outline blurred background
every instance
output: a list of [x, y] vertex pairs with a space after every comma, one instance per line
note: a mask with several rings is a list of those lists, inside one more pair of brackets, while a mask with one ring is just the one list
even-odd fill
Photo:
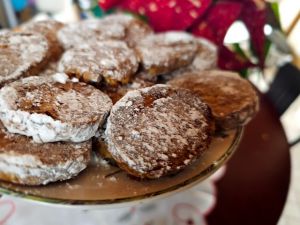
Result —
[[[260, 91], [267, 94], [274, 105], [280, 117], [288, 139], [292, 149], [291, 150], [293, 166], [292, 182], [288, 200], [280, 224], [298, 224], [300, 220], [300, 183], [295, 181], [300, 179], [300, 71], [300, 0], [269, 0], [268, 3], [273, 11], [273, 16], [267, 15], [266, 23], [264, 23], [263, 31], [266, 38], [269, 42], [268, 53], [265, 57], [264, 66], [241, 68], [240, 73], [254, 83]], [[110, 11], [101, 9], [101, 1], [92, 0], [0, 0], [0, 30], [10, 29], [30, 20], [40, 20], [51, 18], [68, 23], [88, 18], [101, 17]], [[252, 60], [249, 42], [251, 35], [244, 22], [237, 19], [230, 26], [226, 33], [222, 44], [235, 53], [239, 52], [241, 56], [248, 56], [247, 59]], [[257, 5], [263, 1], [255, 0]]]

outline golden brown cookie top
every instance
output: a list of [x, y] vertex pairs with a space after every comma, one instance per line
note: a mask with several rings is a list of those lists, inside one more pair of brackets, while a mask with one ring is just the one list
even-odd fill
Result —
[[132, 49], [129, 48], [125, 42], [112, 40], [106, 41], [98, 41], [91, 46], [78, 47], [66, 51], [62, 57], [59, 64], [59, 70], [66, 73], [71, 76], [75, 76], [85, 82], [99, 83], [103, 77], [108, 85], [115, 85], [119, 83], [128, 83], [131, 78], [138, 68], [139, 63], [135, 53]]
[[165, 85], [157, 85], [150, 87], [136, 90], [128, 92], [125, 96], [114, 105], [107, 123], [106, 134], [109, 151], [120, 167], [135, 176], [145, 178], [157, 178], [167, 174], [173, 173], [182, 169], [196, 159], [207, 149], [210, 142], [210, 132], [211, 124], [210, 111], [207, 105], [196, 96], [188, 90], [175, 88]]
[[219, 125], [225, 129], [231, 129], [241, 125], [243, 125], [251, 119], [258, 110], [258, 97], [252, 85], [246, 80], [240, 77], [237, 73], [225, 71], [212, 70], [214, 71], [190, 72], [181, 75], [170, 81], [168, 84], [179, 87], [191, 90], [200, 96], [202, 100], [208, 104], [212, 110], [213, 115], [220, 124]]
[[150, 35], [147, 36], [138, 43], [136, 49], [141, 59], [142, 64], [143, 68], [150, 76], [154, 76], [171, 72], [176, 69], [189, 65], [193, 60], [197, 50], [196, 40], [189, 34], [185, 32], [171, 31], [173, 32], [168, 32]]
[[46, 39], [42, 35], [30, 33], [21, 33], [7, 32], [7, 33], [0, 35], [0, 72], [0, 86], [7, 82], [15, 80], [25, 75], [28, 75], [28, 72], [34, 67], [41, 63], [46, 57], [48, 53], [49, 49], [48, 43]]

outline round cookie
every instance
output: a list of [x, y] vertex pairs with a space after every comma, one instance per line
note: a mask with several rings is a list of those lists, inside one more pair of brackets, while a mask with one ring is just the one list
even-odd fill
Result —
[[58, 40], [57, 35], [58, 31], [65, 26], [64, 25], [64, 24], [60, 22], [53, 20], [44, 20], [42, 21], [36, 21], [23, 24], [18, 30], [20, 31], [34, 33], [42, 34], [47, 40], [48, 42], [51, 56], [50, 59], [55, 61], [59, 58], [63, 51], [63, 49]]
[[28, 77], [12, 83], [4, 87], [0, 91], [0, 119], [9, 132], [21, 134], [33, 137], [34, 142], [46, 142], [65, 141], [80, 142], [88, 140], [95, 135], [98, 129], [103, 123], [111, 108], [112, 102], [108, 96], [92, 86], [78, 82], [72, 82], [67, 80], [67, 75], [63, 74], [56, 74], [51, 77]]
[[151, 87], [130, 91], [112, 107], [111, 113], [108, 119], [107, 126], [105, 133], [108, 146], [108, 150], [118, 165], [132, 175], [137, 177], [146, 178], [158, 178], [165, 175], [174, 173], [181, 170], [201, 156], [202, 153], [207, 150], [210, 142], [211, 122], [211, 115], [208, 106], [190, 91], [183, 89], [179, 89], [166, 85], [156, 85]]
[[75, 23], [66, 25], [65, 27], [58, 32], [58, 37], [60, 42], [65, 49], [81, 46], [86, 43], [92, 46], [94, 42], [105, 40], [121, 40], [128, 41], [128, 44], [132, 45], [146, 35], [153, 32], [149, 26], [140, 20], [128, 15], [122, 15], [115, 14], [106, 17], [102, 19], [93, 19], [85, 20]]
[[212, 70], [214, 71], [191, 72], [184, 74], [168, 82], [168, 84], [178, 87], [185, 88], [191, 90], [201, 97], [200, 98], [210, 106], [213, 115], [216, 121], [216, 127], [225, 130], [229, 130], [247, 124], [257, 112], [259, 108], [259, 99], [252, 85], [246, 80], [240, 77], [237, 73], [225, 71]]
[[169, 73], [177, 69], [188, 65], [192, 62], [197, 51], [197, 45], [195, 40], [192, 36], [185, 32], [178, 32], [172, 31], [158, 34], [148, 35], [136, 45], [136, 50], [141, 60], [142, 66], [143, 68], [149, 76], [148, 79], [151, 80], [158, 75]]
[[0, 87], [9, 82], [19, 79], [20, 77], [27, 76], [40, 72], [47, 62], [49, 54], [49, 46], [47, 41], [44, 36], [38, 34], [28, 33], [21, 33], [7, 32], [0, 35], [0, 72]]
[[65, 143], [61, 142], [40, 144], [35, 143], [28, 137], [20, 135], [8, 133], [0, 121], [0, 179], [3, 180], [19, 184], [32, 185], [44, 185], [50, 182], [60, 181], [70, 179], [86, 168], [90, 160], [91, 145], [91, 141], [75, 144], [77, 143]]
[[99, 83], [103, 77], [105, 81], [108, 85], [114, 86], [120, 83], [125, 84], [129, 82], [133, 74], [137, 71], [139, 63], [135, 53], [132, 49], [129, 48], [125, 42], [112, 40], [106, 41], [98, 41], [92, 46], [79, 47], [68, 50], [64, 53], [59, 63], [58, 70], [71, 76], [74, 76], [85, 82]]

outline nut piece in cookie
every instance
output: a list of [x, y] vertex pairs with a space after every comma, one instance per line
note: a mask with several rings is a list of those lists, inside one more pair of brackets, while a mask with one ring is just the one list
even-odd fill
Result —
[[143, 69], [148, 75], [148, 79], [151, 80], [157, 75], [169, 73], [177, 69], [191, 64], [197, 51], [197, 44], [194, 37], [184, 32], [178, 32], [172, 31], [158, 34], [148, 35], [136, 45], [136, 50], [141, 60], [142, 65]]
[[113, 158], [121, 168], [134, 176], [144, 178], [158, 178], [165, 175], [174, 173], [181, 170], [201, 156], [202, 153], [207, 150], [210, 143], [211, 121], [211, 115], [210, 110], [206, 104], [201, 101], [198, 97], [188, 90], [175, 88], [167, 85], [156, 85], [151, 87], [130, 91], [112, 107], [111, 113], [108, 119], [106, 131], [105, 132], [108, 146], [108, 150]]
[[21, 77], [32, 75], [41, 71], [46, 64], [48, 59], [49, 47], [47, 40], [45, 37], [39, 34], [27, 33], [21, 33], [7, 32], [0, 35], [0, 87], [7, 83], [18, 79]]
[[64, 24], [60, 22], [53, 20], [45, 20], [41, 21], [37, 21], [26, 23], [19, 27], [18, 30], [20, 31], [34, 33], [42, 34], [47, 40], [49, 45], [50, 53], [49, 59], [54, 61], [58, 59], [61, 55], [63, 51], [63, 49], [57, 38], [57, 34], [60, 29], [63, 28]]
[[59, 63], [58, 70], [67, 74], [72, 77], [72, 75], [83, 81], [89, 83], [99, 83], [103, 77], [107, 85], [115, 86], [119, 83], [125, 84], [129, 82], [133, 74], [137, 71], [139, 63], [134, 51], [128, 47], [126, 43], [121, 41], [115, 41], [111, 40], [109, 41], [101, 41], [97, 42], [92, 46], [88, 46], [67, 50], [63, 55]]
[[108, 96], [92, 86], [79, 82], [75, 83], [67, 80], [67, 75], [63, 74], [56, 74], [55, 76], [49, 77], [28, 77], [12, 83], [4, 87], [0, 91], [0, 119], [9, 132], [21, 134], [33, 137], [34, 142], [46, 142], [65, 141], [80, 142], [88, 140], [95, 135], [98, 129], [103, 123], [111, 108], [112, 102]]
[[8, 133], [0, 121], [0, 179], [3, 180], [19, 184], [32, 185], [44, 185], [50, 182], [60, 181], [70, 179], [86, 168], [90, 160], [91, 145], [91, 141], [80, 143], [66, 143], [60, 142], [39, 144], [35, 143], [28, 137], [20, 135]]
[[112, 87], [113, 86], [103, 85], [100, 88], [100, 90], [107, 94], [112, 100], [113, 104], [114, 104], [119, 100], [129, 91], [147, 87], [153, 86], [155, 83], [140, 79], [141, 78], [135, 77], [130, 83], [123, 85]]
[[252, 85], [246, 80], [240, 77], [237, 73], [225, 71], [212, 70], [214, 71], [190, 72], [177, 77], [169, 82], [168, 84], [179, 87], [191, 90], [201, 97], [201, 99], [209, 105], [215, 118], [217, 127], [226, 130], [232, 129], [247, 124], [257, 112], [259, 108], [259, 99]]

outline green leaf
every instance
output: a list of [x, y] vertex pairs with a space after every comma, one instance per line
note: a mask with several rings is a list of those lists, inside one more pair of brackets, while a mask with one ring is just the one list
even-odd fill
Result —
[[272, 44], [270, 40], [268, 39], [266, 39], [264, 47], [264, 58], [266, 58], [269, 52], [270, 48]]
[[248, 69], [246, 68], [240, 71], [239, 72], [240, 76], [244, 78], [247, 78], [249, 74], [248, 73]]
[[271, 3], [270, 3], [272, 10], [278, 23], [279, 25], [280, 23], [280, 19], [279, 6], [278, 2], [273, 2]]
[[239, 43], [233, 43], [233, 47], [234, 51], [244, 58], [248, 59], [246, 58], [248, 58], [246, 54], [245, 54], [243, 49], [241, 48]]

